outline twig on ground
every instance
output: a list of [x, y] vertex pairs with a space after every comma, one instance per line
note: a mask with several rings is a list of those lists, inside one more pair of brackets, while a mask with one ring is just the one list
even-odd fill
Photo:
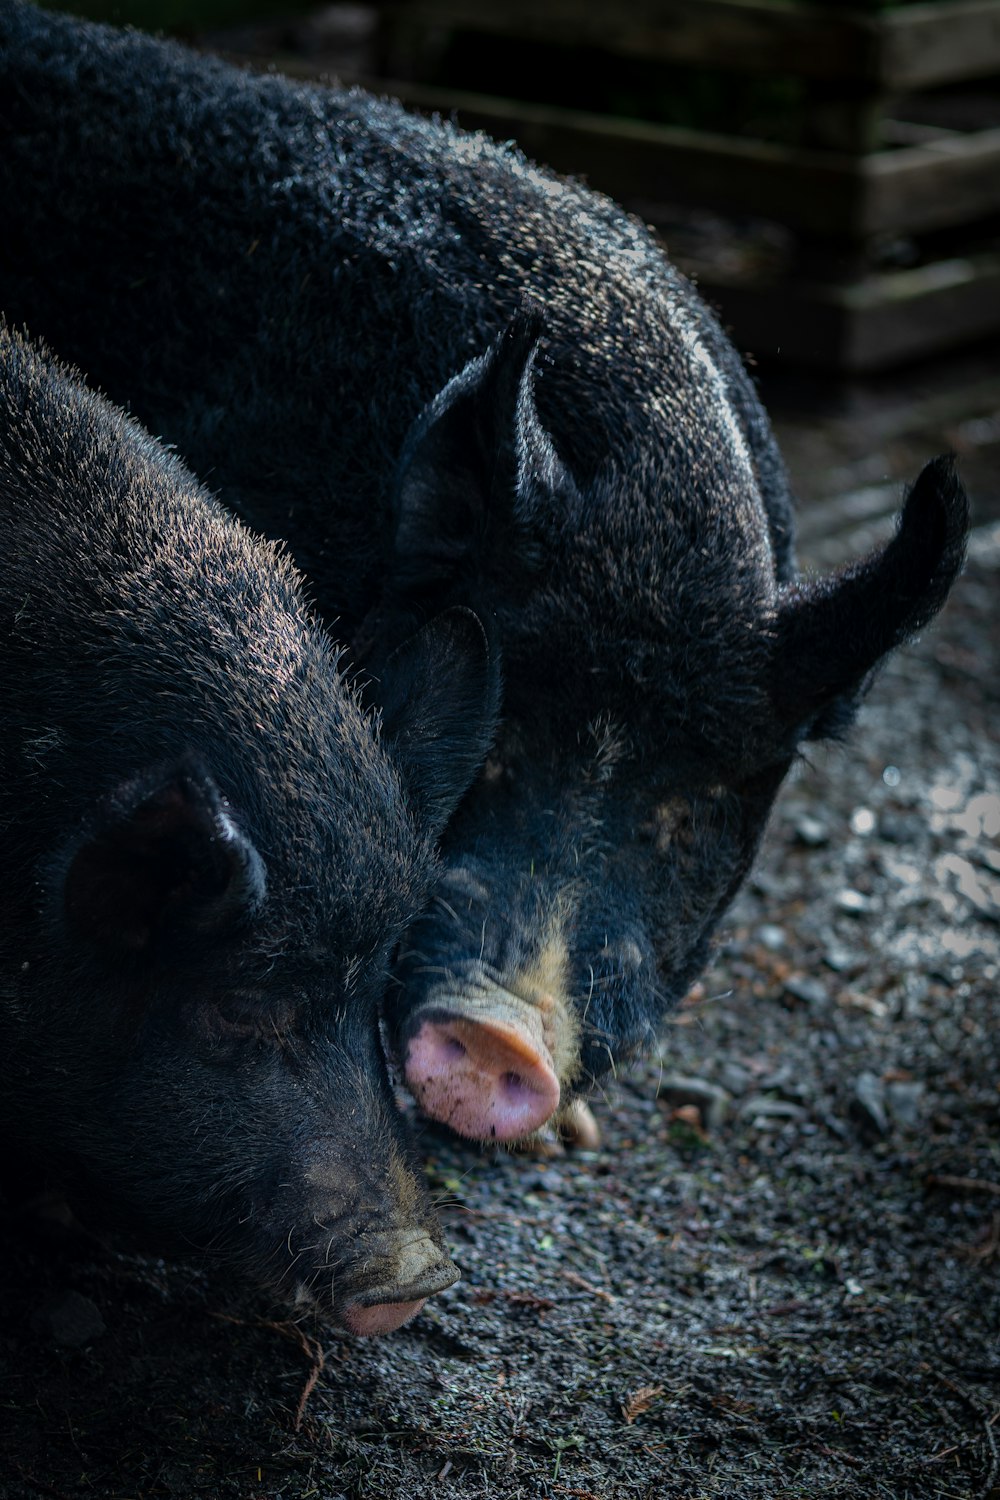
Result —
[[211, 1317], [237, 1325], [262, 1328], [276, 1333], [298, 1346], [310, 1362], [310, 1368], [293, 1416], [293, 1431], [300, 1431], [307, 1403], [325, 1366], [325, 1355], [318, 1340], [309, 1336], [296, 1322], [261, 1319], [246, 1319], [220, 1312], [209, 1312]]
[[991, 1460], [989, 1469], [983, 1486], [981, 1490], [981, 1500], [992, 1500], [1000, 1488], [997, 1483], [1000, 1478], [1000, 1461], [994, 1427], [1000, 1415], [1000, 1406], [991, 1417], [984, 1422], [984, 1432]]
[[979, 1242], [959, 1247], [961, 1255], [968, 1260], [986, 1262], [995, 1258], [1000, 1252], [1000, 1213], [995, 1213], [992, 1217], [991, 1224], [984, 1232]]
[[583, 1290], [612, 1304], [616, 1302], [616, 1297], [604, 1289], [595, 1285], [577, 1273], [570, 1270], [564, 1270], [562, 1274], [567, 1281]]
[[53, 1500], [70, 1500], [64, 1491], [54, 1488], [45, 1481], [40, 1479], [19, 1464], [14, 1464], [22, 1480], [35, 1490]]
[[967, 1193], [985, 1193], [989, 1195], [1000, 1197], [1000, 1184], [984, 1179], [974, 1178], [944, 1174], [929, 1174], [925, 1180], [925, 1185], [929, 1188], [945, 1188]]
[[639, 1388], [628, 1395], [620, 1408], [623, 1419], [627, 1425], [632, 1425], [638, 1416], [649, 1410], [656, 1398], [663, 1394], [665, 1387], [661, 1385], [647, 1385]]
[[981, 1420], [983, 1424], [983, 1432], [990, 1459], [990, 1463], [984, 1483], [978, 1493], [977, 1500], [998, 1500], [1000, 1493], [1000, 1456], [994, 1429], [1000, 1418], [1000, 1405], [995, 1405], [991, 1412], [985, 1401], [958, 1382], [931, 1368], [930, 1373], [942, 1384], [962, 1398]]

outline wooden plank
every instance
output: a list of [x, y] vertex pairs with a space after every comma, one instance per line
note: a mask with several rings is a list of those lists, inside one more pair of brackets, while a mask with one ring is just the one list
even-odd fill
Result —
[[[691, 201], [706, 202], [713, 182], [728, 206], [811, 230], [844, 234], [846, 222], [888, 228], [886, 207], [878, 207], [878, 183], [866, 183], [854, 158], [818, 152], [797, 152], [628, 122], [384, 80], [353, 79], [377, 94], [399, 97], [414, 108], [446, 114], [458, 113], [464, 124], [484, 128], [504, 140], [516, 134], [525, 150], [560, 170], [587, 174], [617, 197], [678, 199], [682, 179], [691, 191]], [[739, 347], [765, 360], [852, 373], [872, 372], [1000, 331], [1000, 254], [984, 254], [902, 271], [870, 275], [848, 285], [787, 279], [770, 285], [727, 282], [710, 274], [698, 274], [699, 289], [717, 308]], [[956, 165], [944, 149], [954, 138], [870, 157], [900, 197], [892, 213], [914, 216], [936, 171]], [[996, 153], [1000, 153], [1000, 130], [984, 133], [964, 165], [997, 192]], [[326, 80], [314, 61], [279, 56], [274, 64], [292, 77]], [[791, 212], [767, 214], [762, 204], [780, 191], [781, 200]], [[711, 175], [721, 162], [737, 171], [736, 178]], [[943, 205], [920, 212], [945, 214]], [[875, 209], [864, 197], [874, 191]]]
[[1000, 127], [967, 135], [954, 135], [920, 145], [875, 153], [859, 160], [868, 186], [860, 221], [866, 235], [886, 231], [918, 232], [964, 224], [1000, 211]]
[[788, 0], [630, 0], [614, 6], [603, 0], [423, 0], [408, 0], [382, 8], [387, 20], [424, 25], [599, 48], [614, 54], [758, 72], [783, 72], [828, 79], [873, 76], [877, 65], [878, 20], [843, 6], [792, 3]]
[[[389, 80], [358, 80], [376, 92], [390, 95], [419, 110], [455, 116], [465, 128], [480, 129], [499, 139], [515, 139], [528, 156], [565, 174], [585, 177], [593, 186], [616, 197], [705, 205], [770, 219], [807, 234], [859, 240], [880, 232], [914, 232], [968, 222], [1000, 209], [1000, 129], [857, 157], [844, 153], [794, 148], [698, 131]], [[316, 77], [315, 63], [279, 56], [276, 66], [296, 76]]]
[[953, 3], [924, 3], [889, 12], [880, 20], [880, 78], [886, 89], [898, 92], [986, 76], [1000, 71], [1000, 3], [996, 0], [953, 0]]
[[858, 6], [792, 3], [788, 0], [630, 0], [616, 6], [598, 0], [419, 0], [382, 7], [386, 20], [565, 44], [593, 46], [612, 53], [748, 72], [787, 73], [819, 79], [849, 81], [869, 86], [873, 92], [904, 90], [1000, 71], [1000, 0], [933, 0], [875, 15]]
[[890, 369], [907, 361], [1000, 333], [1000, 254], [986, 254], [973, 258], [942, 262], [912, 270], [870, 277], [850, 288], [788, 282], [767, 286], [725, 284], [708, 276], [699, 278], [699, 290], [717, 310], [739, 348], [753, 353], [762, 363], [800, 365], [858, 374]]
[[[566, 175], [579, 176], [618, 199], [639, 198], [713, 205], [776, 220], [811, 233], [848, 235], [860, 224], [868, 187], [850, 155], [795, 149], [683, 128], [663, 126], [393, 80], [361, 78], [354, 80], [378, 94], [391, 96], [420, 111], [454, 118], [465, 128], [482, 130], [499, 140], [515, 140], [530, 158]], [[296, 77], [321, 78], [314, 63], [280, 55], [273, 60], [277, 69]]]

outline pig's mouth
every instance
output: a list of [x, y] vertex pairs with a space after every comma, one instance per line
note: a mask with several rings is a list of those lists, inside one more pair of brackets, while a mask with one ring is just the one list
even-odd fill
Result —
[[404, 1286], [396, 1282], [368, 1289], [353, 1300], [346, 1303], [342, 1312], [342, 1321], [347, 1330], [357, 1335], [368, 1336], [390, 1332], [402, 1325], [420, 1311], [428, 1297], [444, 1290], [459, 1281], [459, 1271], [449, 1260], [442, 1260], [439, 1264], [428, 1268]]
[[354, 1335], [369, 1336], [392, 1332], [420, 1311], [427, 1299], [459, 1281], [459, 1270], [425, 1230], [415, 1229], [375, 1232], [362, 1238], [354, 1246], [351, 1260], [337, 1268], [324, 1295], [319, 1277], [298, 1286], [295, 1301], [309, 1303]]

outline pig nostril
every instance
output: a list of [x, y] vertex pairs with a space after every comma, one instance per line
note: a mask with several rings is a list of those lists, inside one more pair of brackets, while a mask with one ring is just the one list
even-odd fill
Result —
[[446, 1039], [444, 1050], [451, 1060], [456, 1060], [467, 1055], [467, 1049], [456, 1037], [450, 1037]]

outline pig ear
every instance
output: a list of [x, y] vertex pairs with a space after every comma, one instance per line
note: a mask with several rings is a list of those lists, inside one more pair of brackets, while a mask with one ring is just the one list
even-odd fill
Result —
[[121, 953], [140, 954], [166, 932], [208, 932], [248, 914], [264, 900], [265, 870], [258, 853], [236, 824], [211, 777], [187, 761], [170, 772], [121, 788], [102, 810], [89, 835], [75, 848], [65, 878], [63, 894], [66, 918], [80, 937]]
[[962, 565], [969, 522], [968, 501], [949, 454], [928, 463], [909, 492], [893, 540], [864, 559], [829, 576], [790, 584], [783, 592], [777, 617], [772, 696], [781, 726], [799, 737], [818, 738], [846, 729], [873, 669], [892, 650], [925, 625], [939, 611]]
[[539, 317], [520, 314], [482, 357], [473, 360], [442, 389], [415, 423], [402, 454], [396, 487], [396, 529], [391, 587], [398, 594], [418, 599], [440, 591], [470, 568], [500, 553], [508, 567], [518, 560], [530, 563], [530, 521], [540, 494], [567, 485], [569, 479], [537, 414], [533, 395], [534, 369], [542, 327]]
[[493, 740], [500, 700], [500, 671], [498, 657], [478, 616], [464, 608], [451, 608], [432, 620], [387, 658], [369, 692], [382, 711], [383, 741], [398, 766], [408, 795], [420, 817], [434, 834], [439, 833], [483, 762]]

